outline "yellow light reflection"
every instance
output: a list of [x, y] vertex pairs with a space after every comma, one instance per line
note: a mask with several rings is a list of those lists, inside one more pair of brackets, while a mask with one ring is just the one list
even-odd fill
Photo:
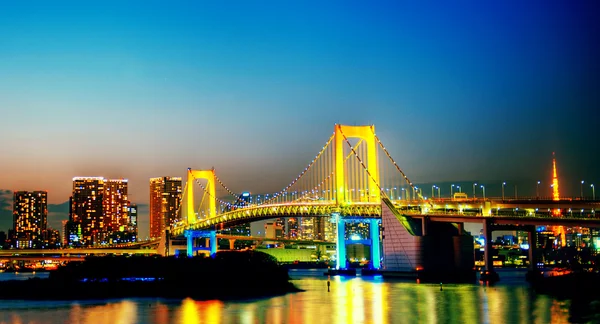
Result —
[[350, 281], [350, 286], [351, 292], [349, 295], [351, 302], [346, 304], [347, 312], [352, 315], [351, 320], [352, 323], [363, 323], [365, 319], [365, 313], [363, 292], [363, 288], [366, 283], [361, 280], [359, 277]]
[[335, 319], [336, 323], [343, 324], [348, 323], [352, 323], [351, 318], [349, 318], [349, 315], [346, 310], [348, 301], [347, 300], [349, 292], [351, 295], [351, 289], [347, 283], [347, 281], [342, 281], [340, 277], [336, 275], [333, 279], [335, 284], [332, 283], [331, 289], [335, 296], [335, 303], [334, 301], [335, 309]]
[[372, 289], [371, 298], [372, 296], [372, 319], [373, 323], [388, 324], [388, 319], [386, 315], [388, 311], [388, 297], [389, 299], [388, 284], [381, 282], [377, 283], [374, 283], [371, 285]]
[[197, 324], [201, 323], [200, 318], [197, 307], [195, 301], [190, 298], [187, 298], [183, 300], [180, 310], [179, 323], [184, 324]]

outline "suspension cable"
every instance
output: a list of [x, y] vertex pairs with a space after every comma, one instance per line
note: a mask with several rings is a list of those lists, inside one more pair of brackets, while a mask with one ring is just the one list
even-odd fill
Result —
[[272, 201], [287, 191], [292, 186], [296, 183], [297, 183], [299, 179], [307, 173], [323, 153], [325, 150], [329, 145], [334, 138], [335, 136], [335, 131], [330, 138], [328, 140], [321, 150], [304, 170], [289, 184], [283, 189], [280, 191], [276, 193], [270, 198], [266, 200], [264, 200], [262, 204], [270, 203]]

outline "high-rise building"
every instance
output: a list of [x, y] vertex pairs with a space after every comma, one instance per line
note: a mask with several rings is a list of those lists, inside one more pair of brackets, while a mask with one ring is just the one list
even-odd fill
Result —
[[288, 239], [299, 239], [299, 227], [298, 218], [289, 218], [287, 221], [287, 232], [286, 234]]
[[128, 210], [129, 212], [128, 189], [128, 180], [124, 179], [113, 180], [109, 179], [104, 181], [103, 208], [105, 226], [109, 232], [121, 232], [125, 231], [129, 223]]
[[73, 180], [73, 188], [72, 195], [70, 199], [70, 211], [68, 229], [68, 244], [75, 245], [90, 246], [100, 244], [104, 241], [107, 235], [104, 218], [103, 207], [104, 184], [105, 184], [104, 178], [100, 177], [75, 177]]
[[137, 204], [131, 204], [130, 203], [128, 215], [129, 213], [129, 223], [130, 231], [132, 231], [137, 234], [138, 230], [137, 225], [138, 227], [138, 208]]
[[274, 220], [277, 227], [278, 226], [281, 230], [282, 231], [278, 232], [280, 236], [276, 236], [276, 238], [285, 238], [287, 237], [286, 220], [285, 218], [278, 218]]
[[150, 238], [158, 238], [162, 236], [167, 227], [179, 220], [178, 212], [182, 197], [182, 181], [180, 177], [162, 177], [158, 178], [150, 178]]
[[42, 246], [43, 242], [43, 237], [45, 233], [47, 225], [47, 191], [18, 191], [14, 192], [13, 221], [14, 236], [13, 239], [15, 248], [37, 248]]
[[69, 220], [63, 220], [61, 221], [62, 231], [61, 242], [62, 246], [68, 246], [68, 233], [67, 228], [68, 230], [68, 224]]
[[55, 229], [48, 228], [43, 234], [43, 247], [45, 248], [54, 249], [59, 248], [61, 247], [60, 234], [58, 230], [53, 230]]
[[314, 239], [317, 240], [323, 240], [325, 239], [326, 219], [325, 217], [314, 217], [313, 221], [314, 223]]

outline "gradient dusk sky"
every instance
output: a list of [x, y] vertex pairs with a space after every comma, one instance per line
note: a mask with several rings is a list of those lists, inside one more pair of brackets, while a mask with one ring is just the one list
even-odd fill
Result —
[[463, 1], [426, 5], [419, 1], [362, 2], [348, 1], [228, 1], [226, 5], [218, 1], [7, 1], [0, 3], [0, 190], [48, 190], [50, 203], [59, 204], [68, 200], [73, 176], [99, 176], [130, 179], [131, 201], [148, 203], [148, 178], [160, 175], [184, 176], [186, 168], [205, 169], [215, 166], [221, 179], [236, 191], [274, 192], [284, 187], [306, 166], [330, 136], [335, 123], [355, 125], [374, 124], [381, 140], [414, 182], [490, 180], [530, 181], [549, 178], [552, 152], [557, 154], [565, 194], [578, 194], [580, 180], [600, 183], [598, 143], [600, 96], [600, 1]]

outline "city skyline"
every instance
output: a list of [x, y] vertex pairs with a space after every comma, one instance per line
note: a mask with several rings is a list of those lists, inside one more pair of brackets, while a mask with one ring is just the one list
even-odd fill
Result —
[[[109, 179], [129, 178], [129, 200], [140, 204], [140, 229], [147, 232], [147, 179], [163, 176], [184, 177], [187, 168], [204, 169], [215, 167], [220, 178], [234, 191], [277, 192], [304, 169], [328, 138], [335, 123], [356, 125], [375, 124], [377, 133], [402, 168], [414, 183], [507, 182], [528, 184], [530, 193], [536, 181], [549, 182], [551, 152], [556, 152], [561, 188], [565, 195], [579, 195], [579, 181], [600, 182], [595, 145], [597, 139], [600, 76], [598, 3], [490, 3], [439, 4], [435, 7], [418, 4], [305, 3], [303, 7], [273, 1], [260, 7], [241, 2], [231, 7], [218, 4], [138, 5], [106, 1], [99, 5], [58, 1], [50, 6], [35, 1], [28, 4], [2, 4], [0, 12], [0, 109], [0, 197], [12, 196], [13, 191], [47, 190], [49, 207], [64, 204], [70, 194], [72, 177], [101, 175]], [[0, 198], [0, 229], [10, 211], [10, 201]], [[59, 216], [48, 213], [49, 222]]]

